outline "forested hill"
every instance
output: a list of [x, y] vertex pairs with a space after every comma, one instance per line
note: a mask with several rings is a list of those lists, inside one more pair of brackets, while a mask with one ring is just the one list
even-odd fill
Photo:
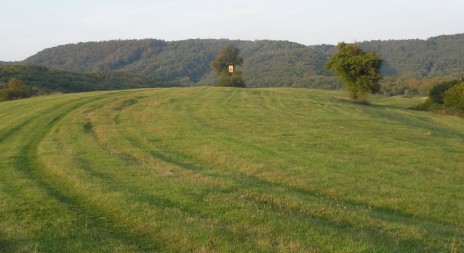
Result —
[[[198, 39], [170, 42], [152, 39], [143, 40], [124, 40], [70, 44], [47, 49], [27, 59], [22, 63], [39, 65], [52, 68], [75, 72], [124, 71], [152, 78], [155, 77], [183, 85], [206, 84], [214, 82], [214, 77], [211, 73], [210, 63], [222, 47], [231, 44], [241, 49], [241, 54], [244, 59], [244, 64], [242, 68], [247, 85], [252, 87], [273, 86], [295, 86], [300, 87], [307, 86], [327, 88], [336, 86], [338, 82], [324, 67], [324, 63], [336, 50], [335, 46], [331, 45], [308, 46], [286, 41], [251, 41]], [[406, 76], [419, 78], [452, 76], [457, 77], [464, 75], [464, 34], [434, 37], [426, 40], [405, 40], [373, 41], [360, 43], [364, 49], [379, 53], [384, 60], [383, 73], [387, 76]]]
[[115, 72], [81, 73], [76, 73], [46, 68], [45, 67], [28, 65], [27, 66], [13, 65], [0, 66], [0, 89], [6, 88], [9, 80], [13, 78], [17, 78], [25, 82], [29, 88], [32, 95], [37, 95], [58, 92], [65, 92], [63, 93], [105, 90], [113, 90], [139, 88], [146, 88], [159, 87], [174, 86], [175, 84], [162, 80], [137, 75], [121, 71]]
[[146, 39], [141, 40], [94, 42], [65, 45], [47, 49], [25, 60], [24, 63], [39, 65], [62, 70], [78, 72], [92, 72], [122, 70], [150, 77], [155, 77], [176, 82], [182, 85], [191, 85], [199, 83], [211, 83], [215, 81], [211, 71], [210, 63], [216, 56], [221, 48], [229, 43], [241, 49], [241, 54], [245, 61], [243, 68], [244, 76], [249, 86], [291, 86], [299, 82], [304, 83], [304, 79], [308, 77], [331, 75], [323, 66], [328, 57], [326, 53], [300, 44], [281, 41], [255, 41], [209, 40], [190, 40], [171, 42], [167, 42], [159, 40]]

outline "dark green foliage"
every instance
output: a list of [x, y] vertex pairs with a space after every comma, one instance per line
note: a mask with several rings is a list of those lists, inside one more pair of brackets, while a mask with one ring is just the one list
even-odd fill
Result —
[[[47, 49], [25, 60], [26, 63], [39, 65], [67, 71], [84, 72], [99, 71], [103, 69], [111, 71], [122, 71], [150, 77], [154, 77], [169, 81], [178, 85], [210, 85], [218, 82], [210, 64], [215, 58], [218, 52], [227, 45], [231, 45], [239, 49], [244, 59], [241, 69], [249, 87], [308, 87], [328, 89], [333, 89], [340, 86], [340, 82], [333, 77], [323, 66], [333, 51], [333, 46], [324, 46], [310, 47], [287, 41], [252, 41], [212, 40], [195, 40], [168, 42], [154, 40], [93, 42], [73, 44]], [[115, 59], [126, 58], [126, 51], [134, 51], [137, 43], [141, 49], [140, 58], [133, 57], [131, 62], [125, 61], [118, 61], [122, 64], [110, 64], [108, 59]]]
[[127, 72], [151, 78], [156, 78], [189, 85], [197, 82], [204, 75], [210, 71], [210, 66], [209, 64], [215, 55], [214, 51], [220, 50], [220, 46], [216, 43], [211, 44], [209, 40], [202, 41], [198, 40], [191, 40], [179, 42], [167, 42], [159, 40], [147, 39], [145, 40], [138, 40], [94, 42], [82, 43], [65, 45], [47, 49], [25, 60], [26, 63], [44, 66], [67, 71], [80, 72], [119, 71]]
[[7, 89], [0, 89], [0, 103], [1, 101], [5, 101], [9, 100], [9, 93]]
[[432, 101], [438, 104], [444, 104], [444, 95], [447, 90], [454, 86], [459, 84], [461, 82], [458, 80], [451, 80], [453, 81], [449, 81], [443, 82], [434, 87], [430, 90], [429, 96]]
[[30, 92], [28, 88], [25, 83], [21, 80], [16, 78], [13, 78], [8, 81], [8, 95], [9, 99], [17, 99], [26, 98], [30, 97]]
[[383, 75], [388, 76], [414, 76], [418, 78], [443, 77], [446, 76], [455, 76], [459, 77], [464, 75], [464, 58], [462, 54], [464, 51], [464, 34], [459, 34], [455, 35], [450, 35], [434, 37], [424, 40], [414, 39], [416, 40], [401, 40], [373, 41], [360, 43], [361, 48], [367, 51], [373, 51], [380, 55], [384, 62], [381, 70]]
[[445, 106], [452, 107], [460, 110], [464, 110], [464, 82], [461, 82], [461, 83], [450, 88], [446, 91], [445, 90], [444, 98], [444, 102]]
[[244, 77], [247, 81], [247, 86], [254, 87], [273, 87], [277, 86], [288, 87], [307, 87], [329, 89], [333, 89], [340, 86], [340, 81], [333, 77], [331, 73], [324, 68], [324, 64], [330, 56], [324, 47], [310, 47], [295, 43], [286, 41], [254, 41], [240, 46], [240, 48], [245, 61], [243, 67]]
[[11, 78], [8, 82], [7, 86], [3, 85], [0, 86], [0, 101], [4, 101], [11, 100], [26, 98], [30, 97], [30, 93], [29, 89], [23, 81], [17, 78]]
[[[228, 45], [222, 48], [217, 57], [213, 62], [212, 60], [211, 66], [217, 76], [219, 80], [216, 85], [224, 87], [245, 87], [245, 82], [241, 76], [243, 71], [238, 70], [237, 67], [243, 65], [243, 58], [240, 57], [240, 50], [232, 45]], [[233, 70], [231, 73], [229, 70], [229, 65]]]
[[0, 83], [6, 83], [12, 78], [17, 78], [24, 81], [28, 87], [32, 95], [37, 95], [56, 92], [65, 92], [63, 93], [103, 90], [110, 90], [153, 87], [173, 86], [172, 84], [161, 80], [124, 72], [110, 72], [88, 73], [74, 73], [50, 69], [43, 67], [27, 65], [29, 66], [7, 65], [5, 66], [0, 66]]
[[430, 90], [429, 97], [430, 98], [423, 103], [410, 108], [414, 109], [428, 111], [432, 111], [448, 115], [454, 115], [458, 116], [463, 117], [464, 107], [464, 79], [457, 80], [445, 81], [441, 82]]
[[246, 87], [246, 86], [245, 82], [241, 76], [241, 73], [236, 73], [240, 71], [235, 71], [234, 73], [230, 75], [226, 73], [221, 73], [219, 76], [219, 80], [216, 85], [216, 86], [225, 87], [242, 87], [242, 88]]
[[[332, 89], [341, 87], [341, 83], [323, 65], [336, 51], [336, 47], [331, 45], [307, 46], [286, 41], [272, 41], [190, 40], [170, 42], [150, 39], [140, 40], [95, 42], [72, 44], [47, 49], [27, 59], [23, 63], [40, 65], [67, 71], [82, 72], [123, 71], [151, 78], [157, 78], [181, 85], [212, 84], [217, 82], [210, 65], [220, 49], [229, 44], [240, 49], [244, 62], [241, 69], [249, 87], [306, 87]], [[427, 40], [396, 40], [363, 42], [358, 44], [363, 50], [374, 52], [384, 60], [381, 69], [382, 75], [386, 77], [384, 92], [391, 95], [400, 94], [428, 94], [429, 88], [446, 79], [458, 79], [464, 76], [464, 56], [464, 34], [434, 37]]]
[[369, 52], [365, 52], [358, 46], [354, 44], [347, 44], [342, 42], [338, 44], [338, 50], [336, 54], [332, 56], [325, 66], [328, 69], [335, 73], [343, 82], [350, 95], [353, 99], [357, 99], [365, 94], [374, 93], [379, 91], [380, 87], [379, 81], [382, 78], [379, 72], [382, 61], [375, 53]]
[[217, 57], [211, 64], [212, 67], [216, 74], [228, 73], [228, 66], [230, 65], [237, 66], [241, 66], [243, 63], [243, 58], [240, 57], [240, 50], [232, 45], [228, 45], [223, 48], [222, 48]]
[[151, 56], [163, 50], [166, 44], [163, 40], [130, 40], [124, 41], [120, 40], [99, 42], [91, 42], [65, 45], [43, 50], [43, 51], [25, 60], [25, 63], [35, 64], [58, 69], [75, 72], [96, 72], [120, 69], [122, 66], [126, 66]]
[[447, 77], [437, 77], [419, 78], [412, 76], [398, 76], [396, 77], [386, 77], [381, 81], [382, 85], [382, 89], [381, 90], [382, 94], [389, 95], [391, 96], [400, 94], [403, 95], [410, 95], [414, 96], [416, 95], [425, 96], [429, 96], [430, 90], [437, 85], [443, 82], [450, 80], [455, 78]]

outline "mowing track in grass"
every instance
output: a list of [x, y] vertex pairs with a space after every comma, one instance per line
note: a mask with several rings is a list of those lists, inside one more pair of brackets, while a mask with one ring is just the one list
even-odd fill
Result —
[[0, 123], [0, 150], [6, 159], [0, 161], [2, 168], [0, 213], [5, 219], [0, 222], [0, 250], [17, 251], [183, 252], [447, 252], [453, 247], [460, 248], [464, 237], [463, 160], [464, 123], [454, 118], [403, 109], [405, 101], [400, 98], [374, 97], [372, 106], [336, 101], [337, 92], [297, 89], [237, 89], [201, 88], [161, 89], [78, 94], [30, 100], [25, 108], [8, 104], [0, 108], [0, 117], [12, 123]]

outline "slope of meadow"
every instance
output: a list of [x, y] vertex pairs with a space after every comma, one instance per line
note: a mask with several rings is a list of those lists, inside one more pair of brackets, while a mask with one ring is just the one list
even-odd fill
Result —
[[458, 118], [408, 110], [403, 108], [420, 101], [413, 99], [373, 97], [373, 105], [354, 104], [333, 99], [343, 93], [302, 89], [238, 89], [197, 87], [84, 93], [43, 97], [0, 103], [0, 252], [9, 252], [330, 252], [448, 252], [464, 248], [464, 121]]

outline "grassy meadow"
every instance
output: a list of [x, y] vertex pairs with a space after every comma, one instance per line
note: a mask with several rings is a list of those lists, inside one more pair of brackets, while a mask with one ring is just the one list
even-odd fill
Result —
[[344, 92], [303, 89], [242, 89], [197, 87], [84, 93], [41, 97], [0, 103], [0, 252], [459, 252], [464, 250], [464, 120], [455, 117], [404, 109], [420, 102], [420, 98], [372, 97], [372, 106], [336, 100]]

